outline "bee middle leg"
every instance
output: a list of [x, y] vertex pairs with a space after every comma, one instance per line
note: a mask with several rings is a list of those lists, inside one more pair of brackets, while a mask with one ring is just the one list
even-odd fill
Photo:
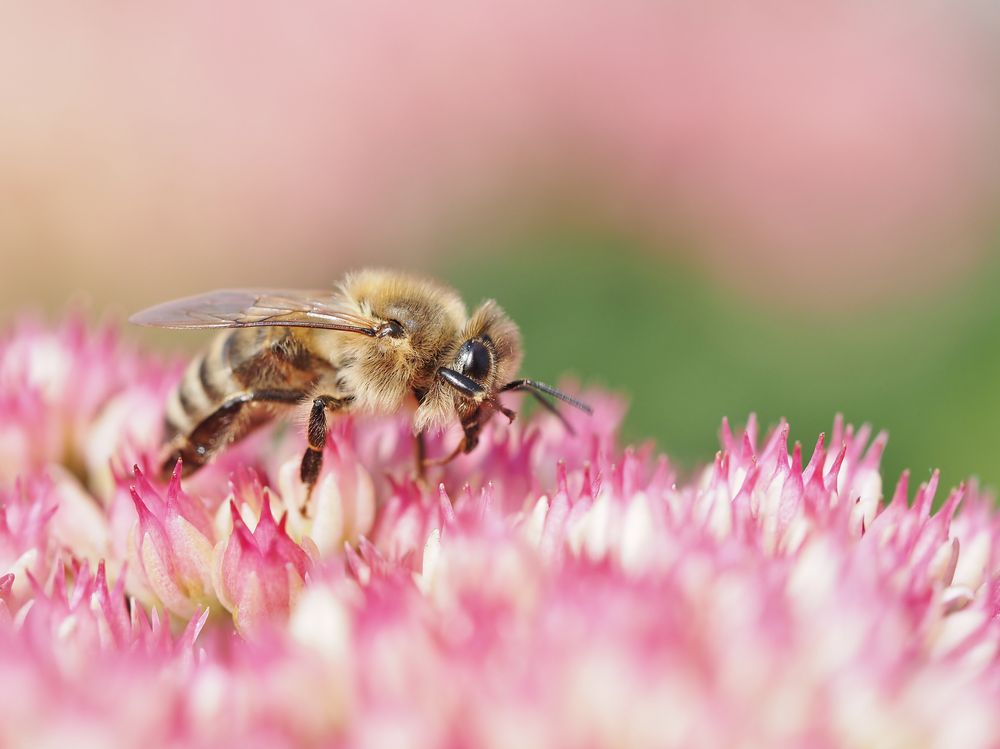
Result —
[[300, 478], [306, 486], [308, 499], [317, 480], [323, 463], [323, 450], [326, 440], [328, 427], [327, 420], [327, 411], [337, 411], [350, 404], [351, 398], [343, 398], [327, 395], [321, 395], [314, 399], [310, 413], [307, 430], [308, 446], [303, 456], [300, 468]]
[[419, 482], [423, 482], [425, 478], [427, 464], [426, 449], [426, 440], [423, 432], [420, 432], [415, 435], [415, 449], [416, 477]]

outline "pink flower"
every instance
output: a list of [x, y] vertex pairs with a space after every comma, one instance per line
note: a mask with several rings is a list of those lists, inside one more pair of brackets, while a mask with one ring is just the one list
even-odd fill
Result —
[[[681, 481], [669, 460], [648, 446], [622, 449], [614, 436], [621, 407], [613, 398], [591, 391], [596, 416], [570, 436], [545, 416], [489, 425], [476, 452], [415, 481], [407, 415], [336, 424], [319, 484], [308, 506], [293, 475], [304, 437], [294, 429], [266, 432], [188, 482], [156, 486], [138, 468], [99, 503], [85, 463], [78, 482], [49, 454], [44, 475], [28, 460], [19, 483], [0, 486], [0, 746], [139, 745], [604, 747], [861, 746], [995, 747], [1000, 735], [1000, 513], [974, 483], [942, 495], [934, 473], [911, 493], [908, 474], [886, 493], [878, 466], [887, 436], [837, 421], [810, 451], [789, 442], [791, 429], [784, 421], [764, 436], [752, 417], [742, 431], [722, 424], [720, 453], [701, 471]], [[45, 432], [15, 425], [18, 445], [33, 445]], [[429, 440], [434, 455], [447, 450], [452, 434]], [[122, 444], [112, 462], [131, 453]]]
[[11, 618], [11, 612], [14, 608], [14, 604], [12, 600], [12, 588], [14, 577], [14, 573], [6, 573], [0, 576], [0, 619], [5, 623], [9, 623]]
[[157, 492], [136, 466], [135, 471], [135, 485], [130, 491], [138, 519], [130, 539], [130, 561], [136, 572], [136, 594], [148, 605], [160, 604], [178, 617], [189, 619], [197, 610], [217, 605], [211, 574], [214, 547], [210, 517], [204, 506], [180, 489], [179, 464], [163, 497]]
[[311, 561], [309, 556], [289, 538], [285, 530], [287, 515], [277, 523], [271, 513], [269, 497], [265, 495], [256, 528], [251, 532], [234, 503], [230, 503], [233, 525], [232, 533], [225, 545], [220, 544], [216, 557], [216, 588], [223, 606], [232, 613], [235, 624], [240, 631], [249, 632], [276, 618], [284, 618], [304, 584]]
[[0, 487], [0, 574], [11, 573], [14, 577], [10, 594], [20, 601], [28, 592], [28, 573], [41, 580], [47, 579], [57, 565], [63, 550], [72, 549], [76, 557], [97, 564], [108, 552], [108, 532], [106, 519], [98, 503], [64, 469], [54, 466], [48, 471], [52, 476], [29, 476], [16, 480], [13, 487]]
[[26, 321], [0, 341], [0, 479], [9, 482], [14, 476], [39, 471], [50, 465], [61, 465], [75, 471], [85, 466], [96, 489], [106, 492], [110, 489], [110, 458], [123, 458], [123, 450], [137, 457], [140, 450], [155, 445], [159, 435], [160, 410], [167, 388], [177, 372], [173, 367], [165, 367], [122, 343], [114, 329], [89, 330], [81, 318], [73, 317], [56, 330], [48, 330]]
[[148, 613], [135, 600], [125, 601], [122, 578], [109, 588], [102, 564], [94, 575], [87, 564], [62, 566], [48, 582], [33, 581], [34, 597], [0, 628], [0, 657], [5, 665], [0, 671], [0, 687], [7, 697], [0, 726], [0, 744], [7, 746], [135, 746], [161, 743], [177, 729], [176, 718], [183, 690], [193, 685], [201, 655], [194, 645], [208, 612], [195, 615], [177, 635], [172, 633], [168, 622], [156, 608]]
[[284, 461], [278, 470], [278, 481], [281, 488], [281, 496], [290, 533], [297, 538], [308, 537], [320, 555], [341, 552], [345, 543], [354, 544], [363, 536], [370, 533], [376, 514], [376, 489], [374, 480], [355, 447], [351, 422], [345, 420], [330, 430], [322, 470], [306, 508], [305, 489], [299, 477], [301, 457], [298, 451]]
[[77, 663], [100, 658], [100, 651], [142, 651], [146, 656], [164, 658], [180, 655], [192, 655], [194, 643], [206, 620], [208, 611], [197, 612], [187, 623], [180, 637], [175, 640], [167, 621], [155, 607], [149, 614], [133, 599], [127, 600], [124, 594], [124, 577], [119, 577], [114, 586], [109, 587], [103, 562], [93, 574], [88, 564], [69, 560], [71, 578], [67, 580], [67, 565], [60, 563], [45, 584], [31, 578], [35, 596], [17, 614], [18, 629], [40, 647], [50, 647], [54, 644], [65, 649], [63, 655]]
[[58, 508], [43, 486], [39, 486], [30, 481], [19, 481], [13, 488], [5, 490], [0, 498], [0, 572], [5, 578], [6, 597], [20, 599], [27, 595], [28, 572], [42, 579], [46, 578], [50, 571], [55, 550], [51, 541], [48, 525]]

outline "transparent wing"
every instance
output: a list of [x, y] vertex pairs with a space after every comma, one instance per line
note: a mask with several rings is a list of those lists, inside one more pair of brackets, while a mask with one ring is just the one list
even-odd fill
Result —
[[264, 326], [303, 327], [348, 331], [373, 336], [379, 332], [379, 323], [348, 309], [342, 297], [331, 291], [310, 290], [250, 289], [225, 289], [172, 301], [146, 309], [130, 317], [130, 322], [145, 326], [181, 329], [232, 328]]

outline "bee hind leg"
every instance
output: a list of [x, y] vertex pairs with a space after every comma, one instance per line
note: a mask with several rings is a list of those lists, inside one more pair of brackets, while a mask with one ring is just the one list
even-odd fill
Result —
[[254, 427], [264, 422], [251, 423], [246, 417], [248, 408], [253, 404], [294, 405], [303, 399], [304, 393], [298, 391], [269, 389], [241, 393], [229, 398], [185, 436], [177, 438], [166, 446], [160, 469], [162, 479], [169, 478], [178, 459], [183, 461], [183, 476], [191, 475], [211, 460], [216, 453], [225, 446], [242, 438]]

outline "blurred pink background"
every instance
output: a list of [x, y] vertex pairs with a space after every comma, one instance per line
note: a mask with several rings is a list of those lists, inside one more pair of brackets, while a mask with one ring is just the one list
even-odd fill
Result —
[[32, 2], [5, 8], [0, 35], [0, 240], [6, 270], [0, 278], [0, 316], [31, 305], [58, 309], [74, 292], [85, 291], [98, 308], [131, 309], [155, 300], [220, 285], [319, 284], [358, 262], [426, 266], [428, 256], [469, 232], [513, 232], [554, 221], [604, 225], [637, 237], [654, 252], [685, 247], [690, 259], [743, 289], [790, 299], [862, 299], [951, 277], [976, 265], [996, 228], [1000, 160], [1000, 50], [997, 11], [987, 3], [771, 2], [655, 2], [359, 3], [309, 1], [288, 5], [242, 2], [135, 4], [90, 1], [76, 3]]

